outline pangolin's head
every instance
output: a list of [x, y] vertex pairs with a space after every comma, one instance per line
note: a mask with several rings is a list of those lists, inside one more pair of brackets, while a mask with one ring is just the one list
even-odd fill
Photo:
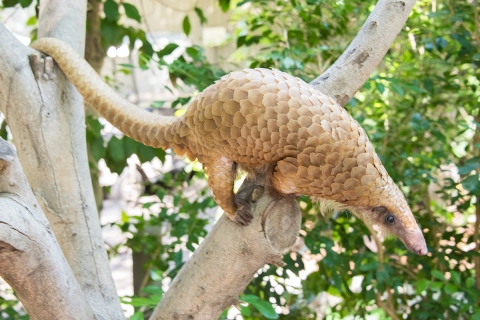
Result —
[[390, 189], [383, 198], [378, 198], [378, 205], [359, 208], [364, 222], [372, 226], [373, 229], [385, 235], [394, 234], [402, 241], [408, 250], [418, 255], [425, 255], [428, 251], [424, 236], [414, 217], [410, 208], [407, 203], [403, 194], [389, 177], [389, 182], [383, 188], [386, 190]]

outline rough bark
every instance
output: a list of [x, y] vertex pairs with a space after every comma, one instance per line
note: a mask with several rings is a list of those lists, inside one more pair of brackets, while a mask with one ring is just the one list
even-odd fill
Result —
[[[100, 75], [106, 52], [102, 45], [102, 39], [100, 15], [102, 3], [100, 0], [88, 0], [87, 13], [87, 26], [85, 44], [85, 59], [93, 68]], [[100, 173], [97, 162], [94, 158], [92, 154], [91, 146], [89, 144], [87, 147], [90, 171], [92, 183], [97, 210], [100, 214], [103, 205], [104, 191], [99, 182]], [[98, 114], [91, 106], [86, 103], [85, 106], [85, 113], [87, 117], [90, 116], [98, 118]]]
[[237, 194], [237, 200], [249, 202], [254, 216], [252, 223], [247, 227], [240, 226], [234, 223], [224, 214], [190, 259], [181, 270], [174, 280], [150, 319], [160, 320], [181, 319], [218, 319], [222, 311], [233, 304], [237, 304], [239, 295], [243, 292], [257, 271], [267, 263], [282, 265], [282, 257], [295, 243], [301, 224], [301, 211], [294, 197], [281, 197], [277, 194], [270, 192], [262, 177], [256, 177], [256, 181], [246, 181]]
[[321, 75], [311, 82], [312, 85], [322, 92], [330, 96], [335, 98], [340, 105], [345, 106], [353, 96], [363, 85], [384, 57], [393, 42], [402, 29], [416, 1], [417, 0], [379, 0], [376, 6], [360, 30], [357, 35], [336, 62]]
[[[289, 227], [289, 222], [283, 220], [297, 221], [294, 214], [298, 209], [289, 198], [282, 198], [265, 192], [252, 207], [252, 212], [255, 218], [248, 227], [239, 227], [230, 222], [226, 217], [222, 217], [215, 227], [181, 270], [174, 280], [150, 319], [154, 320], [167, 319], [217, 319], [222, 311], [228, 306], [236, 303], [239, 295], [243, 292], [257, 270], [265, 264], [280, 261], [282, 253], [273, 249], [277, 240], [284, 243], [289, 238], [285, 233], [285, 228]], [[335, 98], [340, 105], [344, 106], [368, 78], [381, 61], [390, 46], [402, 28], [416, 0], [397, 1], [389, 0], [380, 0], [356, 37], [338, 60], [324, 73], [314, 80], [311, 84], [324, 93]], [[268, 233], [262, 233], [266, 211], [268, 211], [267, 225], [275, 226], [272, 234], [279, 237], [272, 241]], [[297, 235], [299, 228], [293, 223], [287, 232]], [[253, 182], [247, 182], [240, 188], [247, 191]], [[276, 207], [265, 210], [266, 202]], [[290, 247], [284, 244], [285, 253]], [[257, 184], [262, 184], [258, 179]]]
[[[45, 63], [34, 55], [33, 66], [38, 78], [34, 77], [28, 57], [35, 51], [21, 45], [4, 26], [0, 24], [0, 71], [0, 110], [4, 113], [13, 135], [20, 161], [36, 197], [48, 219], [65, 256], [89, 304], [98, 318], [107, 319], [125, 319], [122, 311], [111, 274], [99, 223], [89, 172], [86, 149], [83, 99], [66, 79], [61, 71], [48, 58]], [[40, 10], [39, 27], [39, 37], [47, 36], [55, 36], [67, 42], [79, 51], [83, 52], [85, 33], [85, 19], [86, 1], [73, 1], [42, 1]]]
[[96, 319], [60, 248], [47, 220], [30, 188], [14, 150], [7, 142], [0, 138], [0, 275], [14, 290], [32, 319]]
[[87, 28], [85, 46], [85, 60], [93, 67], [95, 71], [100, 74], [105, 56], [106, 52], [102, 45], [102, 35], [100, 27], [100, 10], [102, 2], [98, 0], [88, 0], [87, 21]]

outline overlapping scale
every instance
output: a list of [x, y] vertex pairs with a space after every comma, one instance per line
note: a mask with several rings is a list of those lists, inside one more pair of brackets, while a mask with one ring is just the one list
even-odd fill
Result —
[[[365, 133], [356, 121], [342, 108], [330, 98], [316, 90], [302, 80], [276, 70], [260, 69], [248, 69], [231, 73], [212, 86], [212, 90], [203, 92], [197, 97], [197, 101], [203, 101], [201, 110], [204, 114], [187, 112], [186, 124], [198, 135], [196, 139], [211, 147], [209, 156], [213, 158], [226, 154], [231, 155], [234, 161], [254, 167], [258, 165], [278, 161], [274, 176], [274, 185], [279, 191], [287, 193], [302, 193], [319, 198], [331, 199], [353, 206], [386, 206], [409, 226], [415, 229], [416, 225], [402, 194], [388, 176]], [[219, 135], [213, 135], [209, 130], [212, 123], [207, 121], [211, 115], [222, 115], [222, 127]], [[219, 137], [227, 142], [224, 146], [220, 147], [216, 141]], [[189, 115], [197, 118], [193, 121], [188, 119]], [[195, 126], [203, 126], [204, 130], [198, 130]], [[218, 98], [210, 92], [219, 92]]]
[[[43, 38], [34, 43], [33, 47], [52, 56], [81, 94], [105, 118], [127, 135], [145, 144], [165, 148], [173, 147], [176, 152], [187, 155], [191, 159], [197, 158], [204, 163], [228, 163], [231, 167], [231, 161], [242, 163], [253, 170], [260, 165], [276, 163], [273, 182], [276, 189], [285, 193], [303, 193], [313, 197], [329, 199], [353, 206], [385, 206], [398, 217], [407, 228], [418, 228], [403, 195], [386, 172], [363, 129], [345, 110], [328, 97], [301, 80], [278, 70], [260, 69], [248, 69], [228, 74], [199, 94], [181, 118], [153, 115], [138, 108], [118, 96], [74, 50], [59, 40]], [[232, 181], [216, 182], [224, 188], [231, 189]], [[221, 201], [222, 206], [229, 206]]]

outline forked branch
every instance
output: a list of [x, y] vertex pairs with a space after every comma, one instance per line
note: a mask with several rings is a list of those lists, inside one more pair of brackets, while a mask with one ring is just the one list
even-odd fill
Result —
[[46, 218], [32, 192], [15, 153], [13, 149], [7, 142], [0, 138], [0, 275], [14, 290], [32, 319], [95, 319], [94, 315], [62, 252]]

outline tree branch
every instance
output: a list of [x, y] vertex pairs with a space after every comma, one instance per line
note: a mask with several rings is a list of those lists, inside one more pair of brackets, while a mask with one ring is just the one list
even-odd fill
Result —
[[348, 47], [335, 63], [321, 75], [310, 83], [320, 91], [330, 96], [335, 98], [340, 105], [345, 106], [352, 97], [363, 85], [381, 61], [395, 39], [402, 29], [416, 1], [417, 0], [379, 0], [376, 6], [356, 36]]
[[265, 183], [264, 177], [257, 177], [256, 181], [248, 181], [243, 184], [237, 195], [240, 201], [249, 201], [254, 215], [252, 223], [247, 228], [235, 224], [224, 215], [216, 224], [213, 229], [177, 275], [150, 319], [160, 320], [181, 319], [218, 319], [222, 311], [233, 304], [237, 304], [239, 295], [243, 292], [257, 271], [267, 263], [283, 266], [282, 257], [294, 244], [300, 228], [301, 220], [301, 212], [294, 197], [281, 197], [269, 191]]
[[0, 275], [13, 288], [32, 319], [95, 319], [94, 315], [79, 286], [53, 234], [48, 222], [35, 199], [13, 149], [7, 142], [0, 138]]
[[[36, 197], [47, 217], [64, 254], [94, 313], [103, 319], [125, 319], [111, 274], [94, 199], [87, 158], [83, 99], [56, 66], [50, 58], [42, 59], [37, 55], [32, 55], [35, 51], [20, 44], [4, 26], [0, 23], [0, 67], [2, 71], [0, 78], [0, 110], [5, 116], [14, 138], [20, 162]], [[53, 15], [45, 16], [41, 9], [39, 35], [43, 35], [41, 21], [51, 19], [48, 30], [54, 33], [55, 28], [62, 28], [63, 23], [73, 22], [76, 18], [68, 15], [56, 15], [52, 9], [43, 9]], [[73, 3], [42, 1], [43, 8], [53, 5], [58, 7], [79, 10], [80, 1], [68, 1]], [[79, 39], [61, 39], [71, 43]], [[78, 13], [78, 19], [85, 19], [84, 15]], [[84, 34], [86, 26], [79, 28]], [[84, 36], [78, 42], [83, 44]]]

